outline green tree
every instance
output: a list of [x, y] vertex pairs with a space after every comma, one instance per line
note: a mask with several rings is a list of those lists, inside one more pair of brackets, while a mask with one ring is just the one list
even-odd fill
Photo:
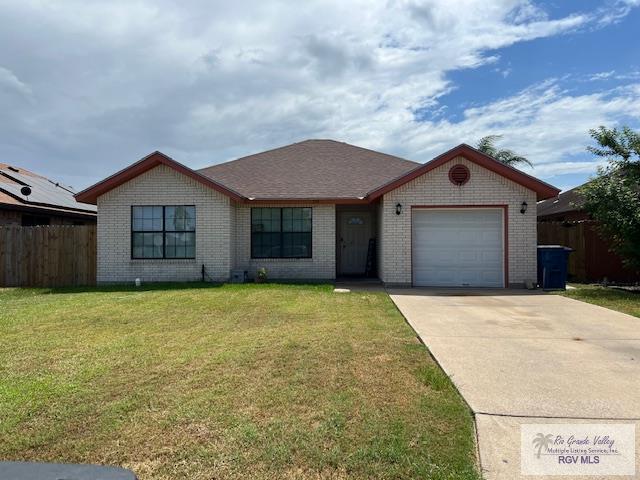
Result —
[[609, 129], [605, 126], [601, 126], [597, 129], [591, 129], [589, 132], [591, 137], [595, 139], [599, 146], [592, 146], [586, 147], [590, 152], [602, 157], [607, 157], [615, 161], [620, 159], [623, 163], [627, 163], [633, 159], [637, 162], [640, 158], [640, 133], [634, 131], [627, 126], [622, 127], [621, 131], [615, 128]]
[[532, 162], [525, 157], [517, 154], [513, 151], [508, 149], [500, 149], [495, 145], [496, 141], [503, 137], [501, 135], [490, 135], [483, 137], [479, 140], [476, 148], [482, 152], [509, 166], [515, 166], [520, 164], [524, 164], [529, 166], [533, 166]]
[[595, 177], [579, 190], [584, 198], [584, 208], [597, 223], [600, 233], [610, 241], [610, 249], [620, 255], [627, 266], [636, 269], [640, 267], [640, 134], [627, 127], [619, 129], [601, 126], [597, 129], [592, 129], [589, 133], [598, 145], [588, 147], [588, 150], [598, 156], [608, 158], [607, 165], [599, 168]]

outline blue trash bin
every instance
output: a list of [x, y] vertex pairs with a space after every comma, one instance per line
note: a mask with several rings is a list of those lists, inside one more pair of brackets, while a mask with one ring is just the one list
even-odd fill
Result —
[[538, 283], [539, 287], [545, 290], [549, 290], [566, 289], [567, 274], [568, 268], [568, 260], [569, 254], [573, 251], [571, 248], [559, 245], [538, 245], [537, 250], [537, 269]]

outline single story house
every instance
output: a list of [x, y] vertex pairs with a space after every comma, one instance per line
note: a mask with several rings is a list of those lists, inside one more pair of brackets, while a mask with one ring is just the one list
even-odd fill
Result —
[[191, 169], [157, 151], [76, 195], [77, 201], [98, 204], [98, 283], [142, 281], [186, 281], [204, 278], [226, 282], [234, 270], [248, 271], [251, 278], [262, 267], [267, 269], [269, 279], [329, 281], [338, 277], [374, 274], [387, 285], [509, 287], [536, 280], [536, 202], [559, 195], [558, 189], [492, 158], [467, 145], [460, 145], [423, 164], [332, 140], [308, 140], [198, 170]]
[[96, 205], [81, 203], [75, 200], [74, 192], [71, 188], [21, 167], [0, 162], [0, 226], [76, 225], [96, 224]]

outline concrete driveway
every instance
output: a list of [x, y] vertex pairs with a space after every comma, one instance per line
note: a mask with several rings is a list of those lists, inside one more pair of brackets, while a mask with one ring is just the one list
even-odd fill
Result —
[[[640, 427], [640, 319], [599, 307], [556, 295], [525, 291], [504, 290], [389, 289], [389, 295], [467, 401], [476, 417], [481, 464], [487, 479], [520, 479], [520, 423], [607, 423], [602, 420], [618, 423], [635, 423]], [[640, 452], [640, 428], [638, 432], [636, 455]]]

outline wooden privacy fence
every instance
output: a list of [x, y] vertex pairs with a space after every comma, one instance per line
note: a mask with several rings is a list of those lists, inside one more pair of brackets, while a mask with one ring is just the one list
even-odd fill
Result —
[[640, 276], [637, 272], [625, 268], [621, 259], [609, 250], [609, 244], [597, 231], [596, 223], [592, 221], [575, 221], [571, 222], [539, 222], [537, 226], [538, 232], [538, 245], [561, 245], [569, 247], [574, 250], [569, 257], [568, 271], [570, 279], [582, 282], [602, 282], [605, 278], [609, 281], [628, 283], [639, 282]]
[[571, 224], [559, 222], [541, 222], [537, 224], [538, 234], [538, 244], [543, 245], [562, 245], [572, 248], [573, 252], [569, 256], [568, 271], [570, 278], [580, 281], [585, 281], [587, 276], [586, 267], [586, 236], [585, 234], [586, 222], [572, 222]]
[[96, 285], [96, 225], [70, 226], [55, 226], [18, 227], [14, 226], [0, 227], [0, 287], [21, 286], [46, 287]]

